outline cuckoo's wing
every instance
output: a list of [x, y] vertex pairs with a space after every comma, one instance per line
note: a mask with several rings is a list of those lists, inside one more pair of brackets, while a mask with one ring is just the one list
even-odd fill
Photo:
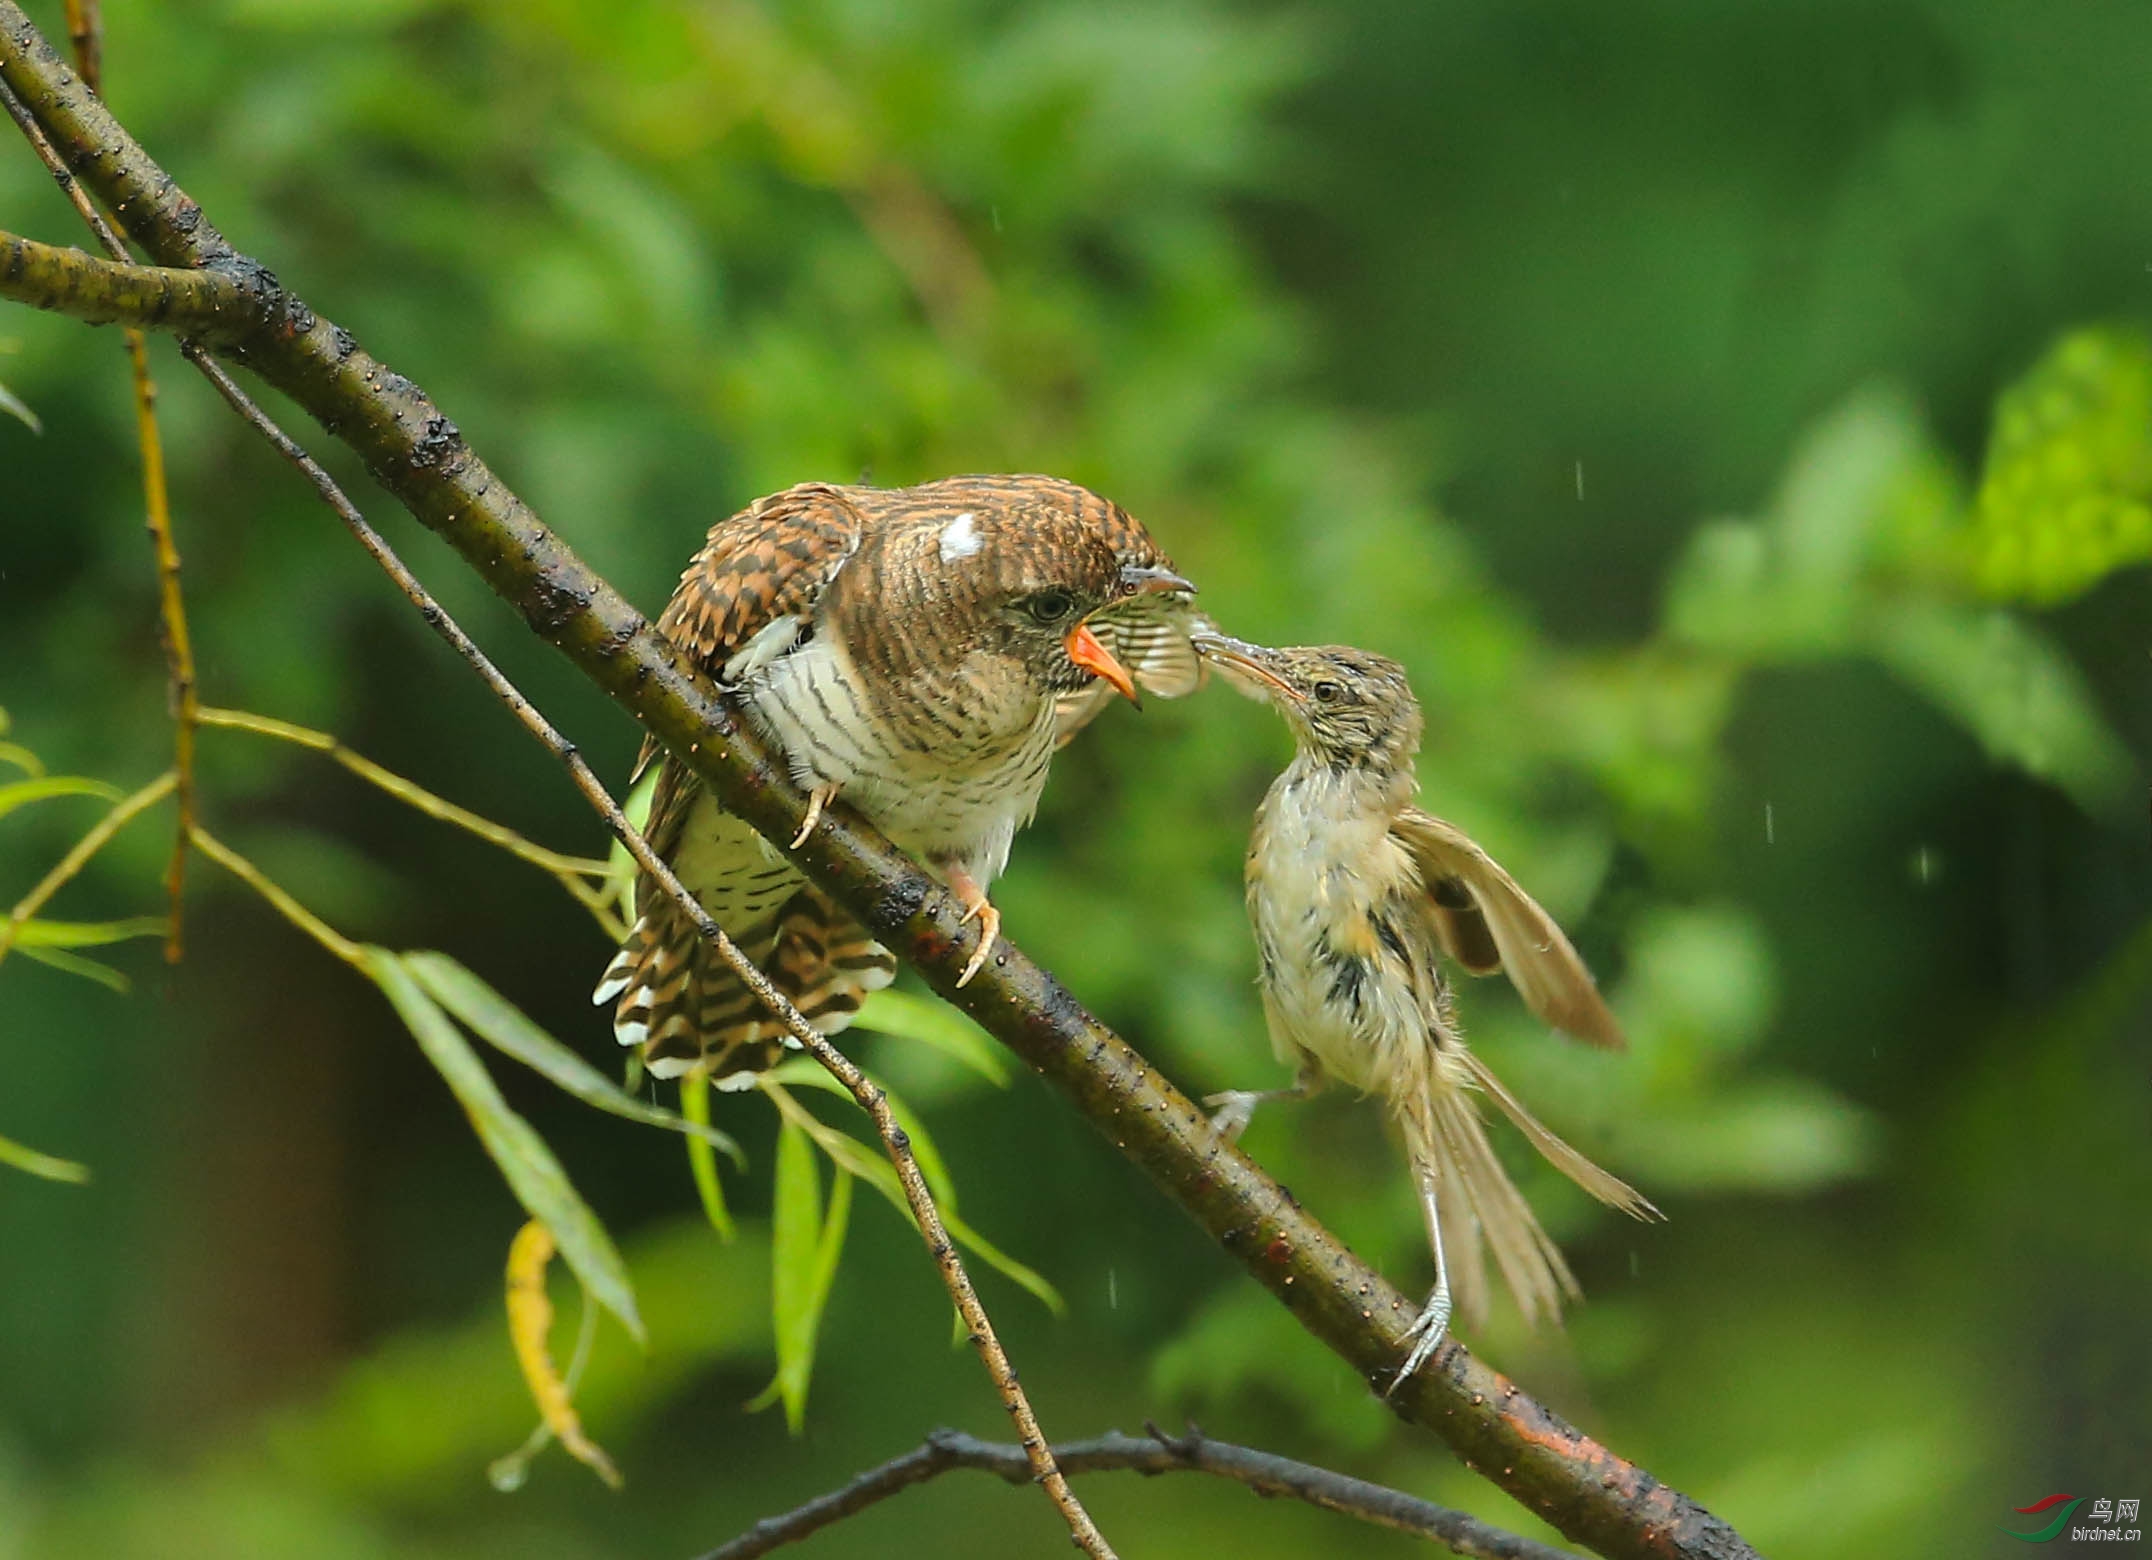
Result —
[[1429, 919], [1445, 951], [1471, 973], [1482, 975], [1503, 969], [1535, 1016], [1578, 1039], [1615, 1050], [1625, 1047], [1622, 1032], [1578, 954], [1551, 916], [1490, 856], [1455, 825], [1409, 806], [1393, 824], [1393, 833], [1418, 862], [1429, 896]]
[[[758, 661], [782, 653], [796, 643], [820, 594], [859, 547], [863, 529], [861, 516], [843, 489], [810, 482], [761, 499], [743, 511], [713, 526], [703, 547], [689, 563], [656, 626], [713, 677], [734, 682]], [[656, 743], [647, 739], [634, 769], [638, 779], [656, 752]], [[663, 817], [669, 789], [662, 780], [652, 810], [653, 820]]]

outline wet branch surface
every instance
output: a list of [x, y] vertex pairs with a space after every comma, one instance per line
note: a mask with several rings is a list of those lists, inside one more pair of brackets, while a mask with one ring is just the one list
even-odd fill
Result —
[[[724, 805], [782, 846], [804, 818], [805, 800], [712, 684], [615, 591], [586, 567], [481, 460], [433, 401], [235, 250], [51, 50], [13, 0], [0, 0], [0, 77], [21, 98], [74, 173], [119, 215], [126, 232], [159, 266], [221, 278], [233, 301], [201, 338], [280, 389], [362, 458], [377, 481], [456, 550], [502, 598], [711, 786]], [[958, 901], [840, 802], [792, 859], [945, 996], [1017, 1052], [1279, 1299], [1303, 1326], [1380, 1390], [1403, 1355], [1414, 1306], [1210, 1127], [1201, 1111], [1006, 939], [969, 987], [955, 987], [970, 937]], [[1463, 1459], [1562, 1532], [1610, 1557], [1742, 1557], [1754, 1552], [1726, 1522], [1561, 1420], [1452, 1340], [1387, 1400], [1402, 1417], [1437, 1431]], [[22, 242], [0, 233], [0, 295], [88, 318], [122, 318], [113, 289], [44, 267], [33, 286], [19, 281], [9, 259]], [[173, 327], [152, 315], [162, 294], [150, 287], [125, 296], [144, 305], [134, 324]]]

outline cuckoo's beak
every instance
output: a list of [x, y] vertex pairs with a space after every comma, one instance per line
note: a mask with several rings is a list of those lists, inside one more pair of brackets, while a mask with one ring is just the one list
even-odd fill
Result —
[[1120, 574], [1124, 597], [1143, 594], [1176, 593], [1192, 595], [1197, 589], [1192, 583], [1168, 569], [1130, 565], [1122, 568]]
[[1104, 680], [1133, 703], [1140, 704], [1135, 684], [1129, 673], [1107, 649], [1087, 624], [1080, 624], [1065, 637], [1064, 646], [1072, 662]]
[[1204, 660], [1220, 666], [1231, 679], [1251, 694], [1262, 695], [1264, 688], [1250, 686], [1251, 680], [1288, 697], [1295, 695], [1293, 688], [1268, 666], [1268, 661], [1275, 653], [1259, 646], [1218, 634], [1201, 632], [1191, 635], [1191, 645]]

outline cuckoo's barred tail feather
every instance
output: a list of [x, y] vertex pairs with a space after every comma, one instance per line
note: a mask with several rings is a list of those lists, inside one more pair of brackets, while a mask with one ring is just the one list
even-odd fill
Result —
[[[621, 1045], [640, 1047], [652, 1075], [675, 1078], [702, 1062], [719, 1088], [743, 1089], [798, 1042], [686, 919], [654, 905], [635, 925], [592, 996], [595, 1003], [615, 1003], [614, 1030]], [[895, 958], [815, 889], [803, 889], [774, 914], [735, 934], [734, 942], [822, 1035], [834, 1035], [849, 1026], [867, 994], [894, 980]]]

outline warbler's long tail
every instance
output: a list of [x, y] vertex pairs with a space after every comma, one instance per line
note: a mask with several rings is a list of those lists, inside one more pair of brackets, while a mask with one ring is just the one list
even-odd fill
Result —
[[1433, 1194], [1430, 1217], [1439, 1217], [1441, 1247], [1456, 1305], [1470, 1326], [1483, 1323], [1489, 1302], [1484, 1258], [1489, 1249], [1528, 1324], [1559, 1320], [1564, 1302], [1581, 1297], [1577, 1282], [1563, 1257], [1497, 1159], [1471, 1090], [1485, 1092], [1548, 1160], [1594, 1197], [1639, 1219], [1654, 1220], [1662, 1216], [1640, 1193], [1590, 1161], [1541, 1125], [1471, 1051], [1458, 1044], [1442, 1057], [1457, 1066], [1438, 1066], [1397, 1104], [1414, 1171]]

